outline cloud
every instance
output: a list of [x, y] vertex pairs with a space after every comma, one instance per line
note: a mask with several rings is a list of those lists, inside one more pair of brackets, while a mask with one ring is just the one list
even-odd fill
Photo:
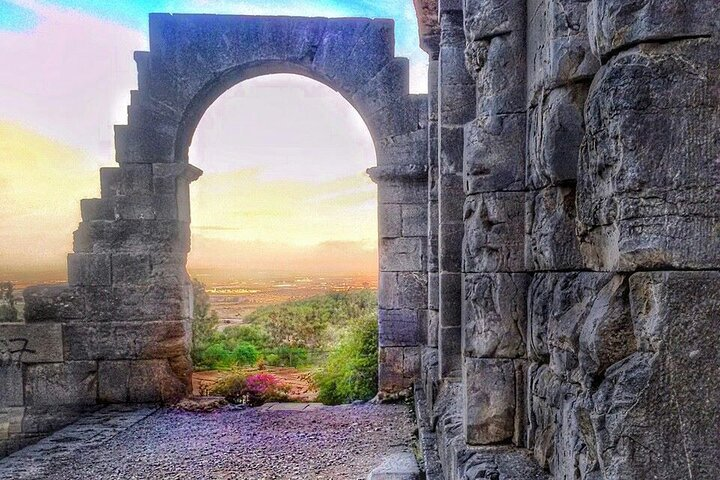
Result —
[[125, 122], [130, 92], [137, 85], [133, 51], [147, 48], [147, 40], [140, 32], [75, 11], [58, 8], [32, 0], [15, 0], [16, 4], [32, 11], [37, 17], [38, 24], [33, 30], [17, 32], [0, 31], [0, 103], [3, 107], [0, 119], [19, 123], [45, 136], [87, 152], [98, 166], [112, 162], [113, 141], [113, 124]]

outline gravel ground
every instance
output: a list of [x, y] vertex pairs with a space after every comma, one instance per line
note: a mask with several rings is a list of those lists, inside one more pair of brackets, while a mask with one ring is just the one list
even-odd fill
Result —
[[[191, 413], [162, 409], [99, 444], [78, 447], [60, 455], [47, 455], [39, 451], [37, 455], [15, 458], [11, 457], [0, 463], [0, 477], [67, 480], [110, 479], [236, 479], [240, 480], [291, 479], [362, 479], [389, 454], [408, 450], [412, 446], [414, 426], [410, 410], [403, 405], [374, 405], [366, 404], [323, 408], [301, 412], [227, 408], [211, 413]], [[14, 468], [23, 462], [30, 469]]]

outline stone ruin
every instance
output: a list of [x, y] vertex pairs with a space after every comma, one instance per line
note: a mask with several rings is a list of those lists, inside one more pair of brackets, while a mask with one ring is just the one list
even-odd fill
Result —
[[189, 337], [192, 293], [185, 267], [190, 238], [189, 185], [203, 173], [188, 163], [188, 147], [203, 111], [224, 91], [247, 78], [273, 73], [294, 73], [311, 77], [337, 90], [362, 114], [374, 138], [379, 163], [368, 172], [379, 186], [380, 282], [379, 292], [380, 390], [390, 395], [414, 388], [429, 479], [720, 479], [720, 180], [720, 4], [715, 0], [415, 0], [423, 47], [430, 56], [428, 95], [408, 95], [408, 61], [394, 56], [394, 24], [388, 20], [184, 15], [151, 15], [149, 52], [136, 53], [139, 75], [125, 125], [116, 128], [117, 167], [101, 170], [102, 198], [82, 201], [82, 220], [68, 264], [69, 286], [28, 288], [24, 323], [0, 324], [0, 455], [14, 451], [105, 403], [170, 402], [188, 394], [190, 382]]

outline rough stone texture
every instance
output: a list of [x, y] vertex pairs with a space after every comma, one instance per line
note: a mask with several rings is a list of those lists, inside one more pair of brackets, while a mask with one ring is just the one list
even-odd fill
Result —
[[715, 141], [720, 125], [720, 64], [717, 43], [706, 38], [657, 44], [642, 44], [615, 55], [598, 73], [589, 96], [586, 116], [587, 136], [579, 170], [578, 209], [584, 253], [593, 268], [629, 270], [640, 268], [720, 268], [720, 233], [717, 227], [720, 220], [720, 185], [716, 160], [720, 155], [720, 143]]
[[525, 264], [528, 270], [533, 271], [581, 270], [585, 267], [579, 244], [575, 231], [576, 209], [576, 192], [574, 187], [570, 186], [563, 187], [551, 187], [538, 191], [534, 191], [526, 193], [525, 248]]
[[63, 362], [62, 333], [62, 326], [58, 324], [38, 324], [0, 323], [0, 365], [9, 364]]
[[464, 353], [467, 357], [486, 358], [519, 358], [525, 355], [525, 337], [527, 329], [527, 299], [528, 275], [522, 274], [490, 273], [492, 274], [466, 274], [464, 278], [465, 294], [463, 309]]
[[653, 0], [629, 3], [619, 0], [593, 0], [588, 3], [589, 32], [593, 49], [596, 54], [606, 58], [621, 49], [641, 43], [672, 41], [690, 37], [702, 37], [717, 34], [720, 24], [720, 5], [713, 0], [697, 0], [692, 2]]
[[465, 208], [465, 234], [463, 255], [464, 269], [465, 273], [484, 272], [520, 272], [524, 270], [524, 192], [500, 192], [467, 196]]
[[485, 359], [465, 358], [464, 373], [465, 401], [464, 410], [465, 414], [464, 423], [466, 440], [469, 444], [484, 445], [508, 442], [512, 439], [514, 432], [516, 385], [515, 368], [513, 360], [503, 359]]
[[526, 177], [529, 187], [540, 188], [576, 181], [577, 177], [579, 150], [584, 137], [584, 118], [583, 111], [589, 87], [589, 83], [578, 83], [567, 87], [554, 89], [542, 95], [537, 105], [531, 107], [528, 114], [528, 137]]

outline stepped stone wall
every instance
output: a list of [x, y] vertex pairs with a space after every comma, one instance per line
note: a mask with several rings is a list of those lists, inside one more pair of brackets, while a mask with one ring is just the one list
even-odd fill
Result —
[[[716, 1], [526, 0], [416, 0], [423, 47], [430, 55], [429, 116], [431, 120], [429, 158], [429, 212], [437, 211], [436, 190], [440, 198], [440, 222], [428, 222], [429, 248], [445, 252], [461, 252], [461, 284], [443, 284], [441, 259], [438, 301], [435, 263], [428, 263], [429, 305], [419, 384], [423, 389], [445, 479], [646, 479], [713, 478], [720, 477], [720, 199], [720, 5]], [[463, 235], [447, 236], [442, 204], [462, 205]], [[463, 191], [447, 186], [454, 174], [462, 179]], [[450, 116], [442, 105], [458, 105]], [[472, 107], [470, 118], [458, 112]], [[444, 312], [442, 305], [462, 305]], [[446, 132], [456, 134], [448, 145]]]

